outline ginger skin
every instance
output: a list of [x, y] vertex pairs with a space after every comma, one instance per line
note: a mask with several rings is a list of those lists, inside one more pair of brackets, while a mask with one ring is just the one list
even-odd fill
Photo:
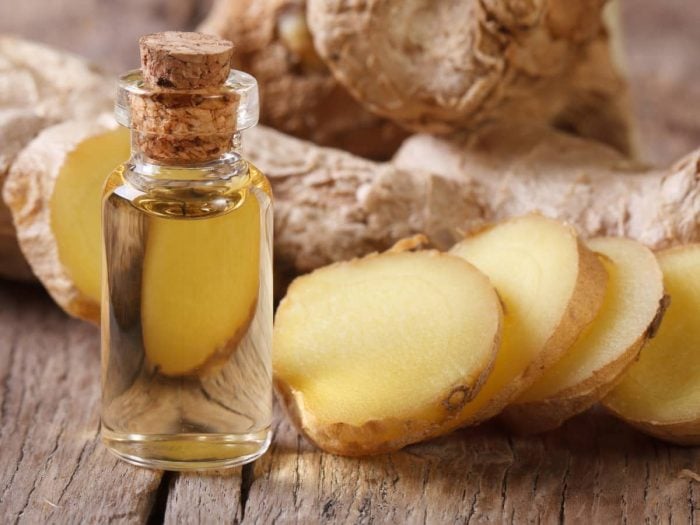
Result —
[[637, 164], [605, 145], [544, 127], [537, 129], [530, 127], [506, 129], [490, 128], [459, 142], [419, 134], [406, 141], [391, 163], [376, 163], [336, 150], [321, 148], [265, 128], [250, 130], [243, 143], [245, 154], [270, 177], [276, 199], [275, 248], [279, 264], [297, 274], [337, 261], [388, 248], [401, 238], [424, 232], [438, 248], [447, 249], [466, 234], [488, 223], [534, 211], [571, 223], [586, 237], [612, 235], [631, 237], [654, 249], [700, 240], [700, 150], [693, 152], [666, 170], [650, 170]]
[[474, 130], [489, 122], [545, 122], [609, 144], [627, 155], [634, 149], [629, 131], [629, 112], [626, 84], [615, 63], [610, 41], [617, 32], [612, 16], [604, 23], [605, 0], [570, 1], [566, 0], [472, 0], [436, 3], [425, 0], [369, 0], [361, 3], [336, 0], [308, 0], [308, 21], [316, 48], [337, 79], [366, 107], [415, 131], [439, 134]]
[[216, 0], [207, 19], [199, 27], [200, 31], [212, 33], [233, 41], [235, 45], [233, 64], [235, 68], [249, 72], [258, 79], [261, 95], [261, 122], [289, 134], [323, 145], [346, 150], [361, 156], [382, 160], [389, 158], [408, 134], [397, 125], [374, 114], [354, 100], [343, 86], [338, 83], [316, 52], [307, 27], [305, 2], [298, 0]]
[[476, 129], [488, 122], [530, 121], [550, 123], [609, 144], [624, 153], [632, 152], [626, 84], [618, 69], [610, 41], [619, 33], [612, 18], [603, 23], [606, 0], [571, 2], [564, 0], [499, 0], [432, 3], [425, 0], [372, 0], [360, 3], [336, 0], [217, 0], [209, 16], [198, 29], [228, 38], [236, 43], [236, 66], [252, 73], [260, 82], [262, 97], [262, 122], [289, 134], [379, 160], [389, 157], [404, 136], [394, 122], [410, 130], [442, 134]]

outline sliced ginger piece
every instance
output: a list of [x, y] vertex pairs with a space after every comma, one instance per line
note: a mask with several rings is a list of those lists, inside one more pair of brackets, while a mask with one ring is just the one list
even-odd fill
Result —
[[668, 249], [658, 253], [657, 257], [663, 273], [664, 285], [671, 301], [656, 335], [642, 350], [639, 358], [624, 375], [621, 381], [603, 401], [604, 405], [619, 417], [645, 432], [663, 439], [680, 444], [700, 445], [700, 325], [698, 321], [700, 314], [700, 244], [694, 244]]
[[45, 129], [19, 155], [13, 165], [4, 188], [4, 197], [13, 214], [20, 246], [32, 269], [58, 304], [71, 315], [95, 322], [99, 321], [101, 233], [100, 212], [102, 189], [104, 182], [114, 168], [129, 158], [129, 132], [118, 128], [111, 119], [105, 118], [92, 121], [69, 121]]
[[487, 278], [472, 266], [459, 258], [431, 251], [397, 253], [391, 252], [328, 266], [295, 280], [277, 311], [274, 334], [273, 369], [278, 390], [297, 427], [323, 450], [344, 455], [374, 454], [398, 449], [404, 445], [444, 433], [462, 424], [462, 407], [477, 393], [491, 366], [499, 344], [501, 316], [500, 302]]
[[49, 207], [51, 212], [51, 224], [58, 248], [59, 258], [71, 277], [74, 284], [89, 300], [99, 303], [101, 291], [99, 278], [101, 261], [99, 257], [89, 257], [85, 254], [101, 253], [101, 230], [99, 218], [101, 214], [101, 194], [106, 179], [110, 172], [129, 157], [128, 131], [122, 128], [88, 138], [67, 155], [55, 184]]
[[247, 190], [241, 190], [243, 201], [233, 210], [218, 217], [202, 220], [184, 220], [156, 217], [149, 221], [143, 268], [141, 310], [143, 337], [146, 356], [150, 363], [165, 375], [180, 375], [194, 373], [207, 363], [226, 357], [236, 346], [245, 332], [255, 312], [258, 297], [260, 245], [260, 207], [254, 194]]
[[502, 416], [509, 426], [520, 433], [534, 433], [556, 428], [567, 419], [587, 409], [604, 397], [638, 356], [645, 343], [652, 337], [664, 311], [665, 300], [662, 274], [654, 254], [642, 244], [627, 238], [595, 238], [586, 242], [588, 248], [599, 254], [608, 274], [608, 283], [603, 304], [594, 321], [588, 326], [562, 359], [545, 371], [544, 375], [505, 410]]
[[536, 214], [532, 214], [498, 224], [460, 242], [450, 252], [466, 259], [487, 275], [495, 287], [504, 305], [503, 341], [492, 372], [479, 394], [465, 408], [468, 423], [477, 423], [495, 415], [523, 392], [559, 359], [596, 315], [603, 301], [607, 278], [604, 268], [596, 256], [579, 241], [573, 229], [559, 222]]

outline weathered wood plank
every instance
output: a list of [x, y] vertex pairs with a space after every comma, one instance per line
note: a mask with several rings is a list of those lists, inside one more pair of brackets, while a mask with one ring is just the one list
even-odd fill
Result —
[[236, 505], [241, 483], [238, 472], [230, 478], [182, 475], [176, 481], [168, 503], [168, 522], [197, 523], [205, 508], [214, 512], [215, 521], [241, 521], [245, 523], [314, 523], [328, 521], [335, 523], [483, 523], [487, 522], [640, 523], [696, 523], [700, 513], [700, 483], [679, 475], [685, 469], [700, 471], [700, 449], [670, 446], [646, 437], [603, 413], [594, 411], [570, 421], [562, 430], [534, 438], [511, 437], [492, 424], [467, 430], [390, 455], [362, 459], [342, 458], [319, 453], [293, 430], [283, 418], [277, 417], [275, 440], [269, 453], [254, 464], [251, 479], [243, 483], [242, 507]]
[[165, 525], [184, 525], [206, 523], [238, 523], [242, 520], [241, 489], [243, 477], [243, 468], [248, 472], [251, 467], [246, 467], [210, 473], [184, 473], [174, 474], [170, 488], [164, 520]]
[[95, 328], [68, 318], [57, 309], [39, 288], [0, 282], [0, 438], [0, 514], [3, 522], [104, 522], [139, 523], [149, 515], [162, 473], [134, 468], [113, 458], [99, 442], [99, 334]]

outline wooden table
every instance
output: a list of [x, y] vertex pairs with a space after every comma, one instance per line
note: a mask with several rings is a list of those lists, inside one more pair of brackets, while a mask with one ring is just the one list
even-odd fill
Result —
[[599, 411], [577, 417], [560, 430], [537, 438], [519, 438], [505, 433], [490, 423], [389, 455], [366, 459], [341, 458], [318, 452], [293, 430], [283, 416], [276, 417], [274, 442], [269, 452], [252, 465], [216, 474], [163, 473], [134, 467], [113, 458], [99, 442], [99, 330], [63, 315], [39, 287], [0, 282], [0, 523], [150, 522], [157, 523], [470, 523], [493, 522], [596, 523], [700, 523], [700, 478], [693, 479], [693, 472], [700, 472], [700, 448], [681, 448], [648, 438]]

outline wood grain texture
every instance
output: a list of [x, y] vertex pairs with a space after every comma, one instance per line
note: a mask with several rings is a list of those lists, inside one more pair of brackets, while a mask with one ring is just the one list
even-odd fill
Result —
[[95, 328], [68, 318], [58, 310], [44, 293], [37, 288], [0, 282], [0, 521], [6, 523], [66, 523], [79, 521], [98, 522], [140, 523], [149, 515], [162, 474], [132, 467], [111, 456], [99, 442], [99, 334]]
[[318, 453], [280, 417], [276, 417], [275, 438], [269, 453], [254, 464], [248, 477], [237, 472], [227, 478], [181, 474], [174, 481], [166, 515], [168, 523], [197, 523], [202, 517], [203, 508], [211, 509], [214, 521], [249, 523], [503, 523], [696, 523], [700, 515], [700, 484], [682, 472], [686, 469], [696, 472], [700, 467], [700, 449], [670, 446], [641, 435], [610, 416], [594, 411], [572, 420], [562, 430], [534, 438], [513, 438], [492, 424], [460, 431], [450, 436], [408, 448], [398, 453], [364, 459], [344, 458]]
[[240, 523], [242, 519], [243, 505], [242, 496], [243, 472], [249, 473], [252, 467], [246, 466], [223, 471], [208, 473], [182, 473], [174, 474], [170, 484], [166, 509], [164, 517], [164, 523], [170, 525], [195, 525], [201, 523]]
[[38, 288], [0, 282], [0, 515], [8, 522], [139, 522], [194, 523], [220, 522], [239, 523], [412, 523], [491, 522], [600, 523], [620, 522], [697, 523], [700, 518], [700, 483], [687, 473], [700, 472], [700, 448], [674, 447], [647, 437], [605, 414], [594, 411], [571, 420], [563, 429], [540, 437], [516, 439], [491, 424], [463, 431], [389, 455], [363, 459], [342, 458], [320, 453], [299, 436], [280, 413], [275, 418], [275, 439], [269, 453], [252, 465], [219, 474], [168, 474], [132, 467], [113, 458], [97, 440], [99, 379], [98, 334], [94, 328], [66, 318]]

